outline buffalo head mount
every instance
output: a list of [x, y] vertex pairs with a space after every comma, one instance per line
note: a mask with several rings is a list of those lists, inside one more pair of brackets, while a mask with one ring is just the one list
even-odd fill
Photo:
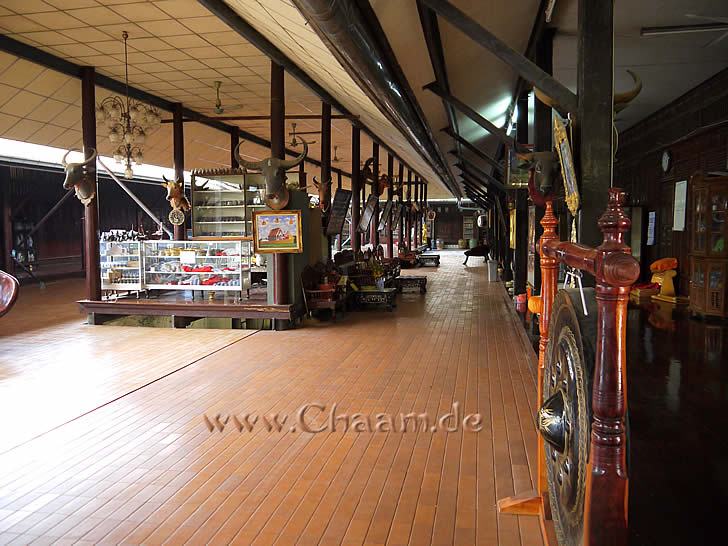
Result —
[[534, 198], [533, 192], [540, 192], [541, 197], [553, 193], [553, 180], [558, 164], [558, 156], [552, 151], [534, 152], [520, 154], [516, 154], [521, 163], [519, 166], [530, 171], [529, 184], [529, 194], [536, 205], [542, 206], [540, 199]]
[[290, 196], [285, 183], [286, 179], [286, 171], [300, 164], [306, 158], [308, 151], [308, 144], [303, 141], [303, 149], [300, 155], [293, 159], [288, 160], [271, 157], [260, 161], [253, 162], [242, 159], [239, 153], [241, 142], [237, 146], [234, 151], [234, 155], [239, 164], [247, 171], [259, 171], [264, 175], [266, 190], [265, 202], [272, 210], [279, 210], [284, 208], [288, 203]]
[[[615, 92], [613, 96], [613, 108], [615, 114], [620, 112], [624, 109], [638, 96], [642, 89], [642, 81], [636, 73], [630, 70], [626, 70], [633, 80], [634, 85], [630, 90], [622, 92]], [[544, 104], [559, 111], [563, 111], [563, 108], [540, 90], [534, 87], [535, 96]]]
[[74, 149], [69, 149], [63, 157], [61, 163], [65, 170], [65, 179], [62, 187], [67, 190], [74, 188], [76, 197], [87, 207], [96, 195], [96, 187], [95, 170], [89, 168], [90, 165], [95, 164], [97, 153], [94, 148], [91, 157], [82, 162], [74, 163], [67, 162], [68, 155], [73, 151], [79, 152], [82, 150]]
[[183, 184], [177, 180], [169, 180], [163, 175], [162, 177], [164, 181], [161, 185], [167, 189], [167, 200], [170, 204], [173, 210], [179, 210], [186, 213], [190, 211], [191, 207], [189, 201], [185, 195]]

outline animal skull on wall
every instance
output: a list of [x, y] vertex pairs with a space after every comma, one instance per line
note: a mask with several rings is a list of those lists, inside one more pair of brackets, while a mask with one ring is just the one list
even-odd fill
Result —
[[534, 152], [517, 154], [517, 158], [523, 162], [518, 167], [534, 172], [534, 175], [528, 180], [530, 185], [533, 178], [537, 188], [544, 194], [550, 194], [553, 188], [553, 179], [558, 163], [558, 156], [552, 151], [544, 151], [542, 152]]
[[330, 191], [332, 183], [332, 179], [330, 178], [325, 182], [319, 182], [316, 178], [316, 176], [313, 176], [313, 182], [318, 192], [319, 200], [319, 206], [323, 212], [327, 211], [331, 203], [325, 203], [325, 197]]
[[96, 186], [95, 169], [93, 176], [88, 166], [96, 161], [97, 153], [94, 148], [91, 157], [82, 162], [74, 163], [68, 163], [66, 160], [68, 155], [73, 151], [82, 151], [75, 149], [69, 149], [63, 157], [61, 163], [65, 170], [65, 179], [62, 187], [67, 190], [74, 188], [76, 197], [87, 207], [94, 198], [96, 193]]
[[184, 192], [184, 186], [179, 180], [169, 180], [163, 175], [162, 177], [164, 181], [161, 185], [167, 189], [167, 200], [171, 205], [173, 210], [180, 210], [186, 213], [190, 211], [191, 205]]
[[289, 192], [285, 184], [286, 176], [285, 172], [290, 169], [300, 164], [305, 158], [308, 152], [308, 144], [303, 142], [304, 149], [299, 156], [291, 160], [280, 159], [271, 157], [260, 161], [255, 162], [247, 161], [241, 158], [239, 151], [240, 146], [243, 142], [241, 141], [236, 147], [234, 151], [234, 155], [239, 164], [246, 170], [255, 171], [260, 171], [263, 175], [265, 180], [266, 190], [265, 202], [272, 210], [281, 210], [287, 205], [290, 197]]

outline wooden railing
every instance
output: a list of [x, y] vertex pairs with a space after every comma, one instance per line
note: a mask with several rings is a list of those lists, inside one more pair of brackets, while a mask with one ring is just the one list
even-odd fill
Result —
[[[609, 192], [607, 209], [598, 222], [604, 238], [602, 244], [596, 248], [560, 241], [555, 228], [558, 224], [551, 201], [547, 201], [542, 224], [544, 231], [539, 241], [540, 262], [542, 278], [540, 302], [536, 307], [540, 313], [540, 330], [538, 376], [538, 407], [543, 403], [543, 378], [552, 309], [558, 288], [557, 283], [559, 262], [594, 276], [596, 283], [597, 316], [596, 353], [591, 400], [593, 416], [591, 426], [589, 465], [587, 471], [584, 516], [584, 544], [589, 546], [627, 544], [627, 508], [628, 480], [626, 464], [626, 436], [625, 421], [627, 405], [626, 376], [626, 330], [627, 308], [630, 288], [639, 276], [640, 268], [624, 241], [625, 233], [630, 229], [630, 221], [623, 211], [626, 193], [614, 187]], [[505, 513], [540, 515], [544, 538], [547, 543], [555, 544], [554, 534], [549, 528], [550, 513], [546, 475], [544, 441], [538, 440], [538, 479], [536, 493], [499, 501], [499, 509]]]

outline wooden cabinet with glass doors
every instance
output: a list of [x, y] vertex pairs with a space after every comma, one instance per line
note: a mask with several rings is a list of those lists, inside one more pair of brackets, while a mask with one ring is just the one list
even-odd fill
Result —
[[728, 307], [726, 303], [726, 274], [728, 270], [728, 253], [725, 242], [728, 238], [728, 224], [726, 220], [728, 213], [728, 176], [708, 176], [698, 172], [690, 181], [692, 198], [691, 253], [690, 307], [693, 312], [702, 315], [718, 316], [724, 318], [728, 317]]

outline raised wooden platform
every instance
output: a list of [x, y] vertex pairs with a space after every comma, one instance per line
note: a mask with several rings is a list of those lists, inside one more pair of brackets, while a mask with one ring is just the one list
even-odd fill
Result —
[[139, 315], [150, 316], [164, 316], [194, 318], [204, 318], [211, 317], [216, 318], [247, 319], [272, 319], [294, 321], [302, 315], [294, 304], [286, 305], [267, 304], [262, 301], [245, 301], [237, 303], [198, 299], [192, 300], [180, 298], [141, 299], [121, 298], [116, 300], [101, 301], [95, 300], [79, 300], [78, 302], [83, 312], [88, 314], [89, 324], [101, 324], [119, 316]]

